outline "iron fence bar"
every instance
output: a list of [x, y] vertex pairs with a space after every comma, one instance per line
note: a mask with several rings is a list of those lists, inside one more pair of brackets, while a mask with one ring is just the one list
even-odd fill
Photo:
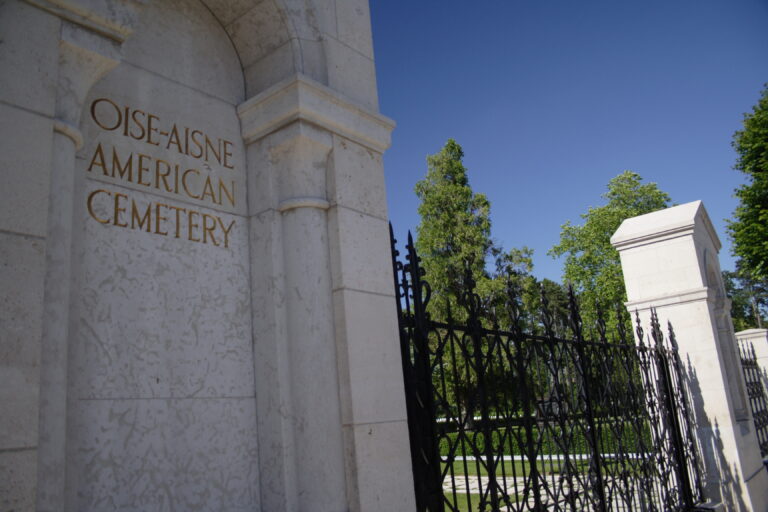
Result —
[[[544, 365], [546, 369], [545, 371], [550, 373], [553, 381], [552, 385], [555, 391], [556, 402], [558, 407], [557, 424], [561, 438], [566, 431], [565, 420], [570, 418], [565, 418], [560, 413], [563, 403], [568, 404], [567, 400], [564, 402], [560, 392], [560, 371], [557, 354], [558, 341], [555, 336], [553, 322], [546, 293], [542, 286], [541, 291], [541, 302], [540, 315], [546, 336], [543, 340], [542, 346], [546, 349], [545, 354], [549, 357]], [[561, 487], [549, 491], [550, 497], [562, 491], [562, 484], [568, 484], [564, 499], [572, 512], [579, 511], [574, 482], [574, 467], [567, 439], [560, 439], [558, 448], [563, 452], [563, 460], [565, 467], [565, 480], [559, 482]], [[544, 411], [540, 428], [550, 429], [548, 413]], [[550, 485], [555, 486], [554, 480], [550, 479]]]
[[[651, 345], [650, 339], [646, 348], [643, 338], [643, 331], [638, 313], [636, 312], [637, 333], [640, 340], [640, 346], [645, 356], [641, 366], [645, 388], [646, 404], [654, 444], [656, 448], [653, 457], [661, 473], [658, 478], [654, 478], [651, 467], [647, 469], [650, 476], [652, 489], [658, 492], [666, 509], [672, 506], [669, 469], [664, 460], [668, 439], [663, 430], [666, 426], [664, 422], [664, 408], [666, 404], [663, 395], [663, 390], [659, 374], [659, 353], [656, 347]], [[651, 510], [660, 510], [652, 503]], [[652, 325], [652, 336], [656, 336]]]
[[617, 311], [619, 343], [625, 347], [632, 348], [633, 351], [622, 351], [622, 364], [629, 376], [633, 376], [636, 371], [640, 380], [639, 384], [633, 377], [628, 379], [629, 396], [637, 401], [635, 412], [645, 421], [633, 422], [632, 426], [639, 443], [640, 469], [641, 475], [639, 479], [639, 499], [644, 510], [648, 508], [644, 504], [652, 500], [653, 484], [650, 465], [648, 461], [650, 457], [650, 448], [646, 444], [644, 436], [647, 425], [647, 411], [645, 407], [646, 391], [642, 384], [643, 358], [646, 354], [642, 341], [642, 332], [637, 333], [641, 342], [639, 346], [633, 346], [628, 339], [628, 335], [621, 320], [622, 312]]
[[[487, 482], [485, 492], [481, 492], [480, 505], [482, 511], [483, 505], [486, 501], [486, 494], [490, 499], [492, 510], [499, 510], [499, 500], [493, 451], [493, 431], [491, 427], [488, 392], [486, 378], [486, 372], [492, 353], [489, 347], [483, 347], [483, 330], [480, 319], [482, 305], [479, 297], [474, 291], [474, 281], [468, 268], [465, 280], [467, 290], [463, 298], [464, 307], [468, 314], [467, 324], [473, 348], [475, 363], [475, 370], [477, 377], [477, 391], [481, 416], [481, 427], [483, 435], [484, 446], [483, 455], [485, 459]], [[484, 348], [488, 349], [487, 359], [484, 353]]]
[[583, 342], [582, 325], [573, 289], [569, 285], [569, 307], [570, 319], [576, 343], [577, 361], [577, 366], [581, 375], [581, 393], [586, 407], [587, 431], [587, 437], [592, 453], [592, 459], [590, 465], [590, 473], [594, 473], [596, 481], [592, 485], [597, 497], [599, 512], [607, 512], [607, 505], [602, 472], [601, 457], [596, 427], [594, 419], [595, 417], [591, 394], [589, 389], [590, 383], [590, 374], [584, 345], [579, 342]]
[[534, 395], [533, 390], [529, 388], [526, 376], [527, 374], [525, 362], [528, 358], [528, 351], [521, 325], [520, 312], [517, 301], [517, 294], [509, 280], [507, 286], [507, 306], [510, 319], [510, 328], [515, 349], [515, 359], [519, 389], [518, 395], [521, 402], [523, 417], [523, 425], [525, 432], [525, 447], [534, 502], [534, 511], [543, 510], [544, 506], [542, 502], [540, 483], [541, 477], [538, 470], [538, 451], [535, 447], [534, 430], [534, 418], [531, 408], [531, 399]]
[[415, 367], [418, 375], [417, 384], [424, 412], [423, 418], [428, 435], [428, 439], [424, 442], [423, 447], [427, 461], [426, 474], [426, 480], [428, 511], [433, 512], [444, 512], [444, 502], [442, 486], [442, 473], [440, 465], [440, 457], [436, 427], [436, 419], [429, 353], [429, 325], [426, 309], [430, 295], [428, 284], [422, 280], [423, 274], [413, 241], [411, 233], [408, 233], [407, 256], [408, 262], [406, 270], [410, 273], [414, 327], [413, 332], [414, 346], [417, 350], [415, 356]]
[[661, 395], [665, 405], [667, 420], [671, 425], [671, 438], [675, 460], [676, 460], [675, 469], [681, 485], [682, 504], [687, 509], [694, 507], [692, 489], [687, 469], [687, 460], [682, 435], [682, 430], [674, 402], [674, 390], [670, 373], [667, 352], [663, 344], [663, 337], [656, 312], [653, 308], [651, 314], [651, 322], [653, 337], [656, 343], [656, 350], [658, 355], [657, 362], [660, 380]]
[[768, 408], [762, 374], [754, 351], [754, 347], [751, 343], [741, 342], [739, 348], [740, 359], [743, 371], [754, 424], [760, 448], [761, 455], [765, 460], [768, 456]]
[[685, 436], [683, 443], [685, 447], [685, 469], [690, 485], [692, 503], [698, 503], [702, 501], [704, 493], [703, 482], [701, 477], [702, 471], [700, 464], [700, 454], [694, 433], [695, 425], [695, 420], [690, 403], [686, 385], [682, 362], [680, 358], [679, 349], [672, 324], [668, 320], [668, 334], [671, 347], [670, 351], [674, 374], [677, 378], [679, 395], [677, 406], [680, 413], [679, 420], [681, 425], [678, 431], [681, 436]]

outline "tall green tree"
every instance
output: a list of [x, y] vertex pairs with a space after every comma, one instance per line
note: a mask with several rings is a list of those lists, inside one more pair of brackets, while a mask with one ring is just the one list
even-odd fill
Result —
[[[520, 327], [525, 331], [530, 330], [532, 324], [529, 313], [529, 308], [537, 289], [537, 280], [531, 273], [533, 269], [533, 250], [527, 247], [517, 248], [505, 251], [500, 247], [494, 246], [491, 251], [495, 261], [495, 268], [491, 273], [487, 301], [494, 321], [504, 328], [509, 328], [512, 324], [514, 315]], [[513, 313], [511, 308], [513, 301], [517, 308], [517, 313]]]
[[584, 224], [574, 225], [568, 221], [562, 227], [559, 243], [547, 253], [554, 257], [565, 256], [563, 278], [571, 283], [580, 298], [580, 309], [585, 329], [591, 334], [597, 318], [597, 307], [610, 314], [606, 320], [610, 327], [615, 327], [614, 310], [626, 300], [626, 296], [618, 251], [611, 246], [610, 238], [625, 219], [669, 207], [670, 197], [654, 183], [644, 184], [640, 175], [630, 171], [625, 171], [608, 182], [607, 191], [602, 197], [608, 201], [602, 206], [589, 208], [588, 212], [581, 215]]
[[496, 246], [492, 251], [495, 261], [495, 270], [491, 275], [489, 304], [493, 309], [493, 313], [502, 328], [510, 328], [513, 321], [510, 302], [515, 301], [518, 307], [517, 318], [518, 326], [525, 332], [537, 335], [544, 334], [542, 310], [542, 291], [547, 298], [549, 313], [552, 321], [551, 326], [558, 337], [567, 337], [568, 302], [567, 287], [548, 279], [538, 280], [533, 274], [533, 249], [525, 247], [513, 248], [506, 252]]
[[422, 260], [422, 265], [426, 272], [426, 277], [432, 288], [432, 299], [428, 308], [434, 317], [445, 318], [447, 305], [450, 301], [453, 315], [461, 315], [461, 311], [456, 307], [464, 286], [468, 270], [480, 293], [487, 296], [490, 280], [485, 270], [485, 262], [493, 246], [491, 238], [490, 204], [485, 195], [474, 193], [470, 186], [466, 168], [463, 163], [463, 150], [455, 140], [449, 139], [441, 151], [427, 158], [428, 170], [425, 178], [416, 184], [415, 191], [421, 202], [418, 211], [421, 219], [416, 231], [417, 235], [416, 248]]
[[734, 220], [729, 223], [728, 229], [733, 242], [733, 254], [739, 258], [739, 265], [748, 276], [757, 281], [768, 281], [768, 85], [766, 85], [757, 104], [753, 108], [752, 112], [744, 115], [743, 129], [734, 134], [733, 146], [738, 154], [735, 168], [747, 175], [749, 181], [734, 192], [740, 202], [734, 214]]
[[[416, 184], [415, 191], [420, 201], [418, 212], [420, 217], [415, 244], [432, 293], [428, 308], [433, 319], [446, 320], [449, 313], [455, 321], [463, 322], [467, 317], [463, 297], [469, 286], [468, 279], [474, 281], [477, 292], [487, 300], [493, 283], [485, 269], [486, 259], [494, 247], [490, 235], [490, 203], [484, 195], [474, 193], [469, 183], [467, 170], [463, 163], [463, 150], [455, 140], [449, 139], [439, 152], [427, 157], [428, 168], [425, 178]], [[466, 409], [470, 407], [478, 385], [476, 372], [471, 371], [473, 361], [463, 350], [449, 350], [442, 367], [433, 374], [435, 389], [443, 389], [451, 403], [460, 404]], [[432, 332], [429, 343], [434, 346], [439, 342], [437, 336]]]

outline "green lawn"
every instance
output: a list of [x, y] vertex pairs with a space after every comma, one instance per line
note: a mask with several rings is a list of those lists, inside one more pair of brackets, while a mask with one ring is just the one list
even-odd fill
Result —
[[[646, 450], [653, 446], [650, 429], [648, 423], [643, 423], [640, 435], [636, 430], [635, 421], [625, 420], [619, 423], [621, 428], [611, 422], [612, 428], [607, 424], [599, 425], [599, 450], [604, 453], [615, 453], [619, 451], [638, 452], [643, 445]], [[563, 453], [562, 445], [567, 445], [570, 453], [589, 453], [590, 447], [586, 437], [586, 427], [575, 428], [564, 432], [558, 427], [552, 426], [546, 428], [536, 425], [532, 433], [538, 453], [558, 455]], [[471, 446], [478, 446], [482, 454], [486, 441], [484, 433], [468, 429], [461, 435], [455, 431], [442, 434], [438, 448], [441, 456], [446, 456], [450, 453], [462, 453], [473, 454]], [[494, 429], [489, 436], [493, 453], [510, 455], [526, 453], [526, 434], [521, 427], [512, 427], [509, 431], [504, 427]]]
[[[456, 496], [457, 501], [454, 503], [452, 495], [446, 494], [445, 497], [450, 503], [457, 507], [458, 511], [463, 512], [469, 512], [476, 511], [479, 503], [480, 503], [480, 494], [465, 494], [457, 493]], [[451, 510], [447, 506], [445, 510]], [[469, 508], [471, 504], [473, 508]]]
[[[496, 475], [498, 479], [503, 475], [509, 478], [527, 476], [530, 470], [527, 462], [515, 461], [504, 461], [496, 467]], [[487, 476], [487, 472], [485, 466], [475, 461], [470, 460], [466, 461], [466, 469], [463, 461], [459, 460], [453, 462], [453, 473], [457, 478], [461, 475], [478, 476]], [[558, 460], [542, 461], [538, 466], [539, 473], [545, 475], [562, 473], [565, 467], [564, 461]], [[571, 462], [578, 472], [583, 473], [587, 472], [589, 461], [585, 460], [581, 460]], [[441, 470], [445, 471], [445, 465], [443, 462]]]
[[[523, 478], [529, 475], [530, 468], [527, 462], [507, 460], [496, 466], [496, 478], [501, 486], [502, 475], [507, 479], [507, 487], [511, 493], [509, 497], [514, 502], [521, 501], [523, 494], [522, 482], [518, 481], [520, 486], [515, 488], [514, 478]], [[453, 462], [451, 470], [446, 477], [444, 485], [450, 485], [451, 473], [460, 487], [464, 489], [464, 475], [474, 477], [479, 476], [484, 477], [488, 475], [484, 465], [472, 460], [463, 461], [459, 460]], [[480, 494], [455, 493], [445, 492], [445, 499], [455, 507], [458, 512], [486, 512], [479, 510]], [[546, 479], [565, 472], [566, 466], [564, 460], [539, 461], [537, 469]], [[603, 469], [603, 477], [610, 477], [623, 470], [615, 461], [605, 462]], [[578, 460], [571, 463], [576, 472], [582, 475], [586, 475], [589, 469], [589, 460]], [[628, 467], [630, 474], [640, 475], [639, 467]], [[441, 471], [446, 472], [446, 464], [442, 462]], [[515, 494], [512, 489], [516, 490], [521, 494]], [[446, 511], [453, 510], [446, 506]]]
[[[474, 494], [476, 493], [468, 494], [456, 493], [456, 502], [454, 503], [452, 494], [446, 493], [445, 497], [447, 501], [457, 508], [457, 512], [479, 512], [480, 494]], [[513, 494], [509, 498], [515, 502], [519, 500], [518, 496]], [[444, 510], [451, 511], [450, 507], [446, 506]], [[490, 511], [490, 506], [485, 509]]]

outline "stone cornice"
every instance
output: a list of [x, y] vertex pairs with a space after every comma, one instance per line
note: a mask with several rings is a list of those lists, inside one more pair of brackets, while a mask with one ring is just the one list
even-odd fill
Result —
[[693, 302], [706, 301], [710, 301], [716, 298], [715, 290], [705, 287], [682, 291], [671, 295], [661, 295], [645, 299], [634, 301], [629, 301], [624, 304], [629, 311], [644, 311], [650, 308], [660, 308], [668, 306], [677, 305]]
[[764, 340], [768, 339], [768, 329], [760, 328], [754, 328], [741, 331], [735, 333], [737, 339], [742, 340], [750, 341], [755, 340]]
[[714, 245], [715, 251], [719, 251], [721, 243], [701, 200], [654, 212], [625, 220], [611, 238], [612, 245], [619, 251], [675, 238], [694, 235], [697, 227], [704, 230]]
[[629, 238], [615, 241], [611, 240], [613, 246], [619, 251], [647, 244], [653, 242], [657, 242], [694, 234], [695, 223], [692, 223], [684, 226], [679, 226], [669, 229], [656, 231], [646, 234], [642, 234]]
[[241, 122], [243, 138], [247, 145], [296, 121], [307, 122], [349, 139], [382, 154], [391, 144], [391, 132], [395, 125], [394, 121], [353, 102], [331, 89], [301, 74], [297, 75], [275, 85], [241, 104], [237, 110]]

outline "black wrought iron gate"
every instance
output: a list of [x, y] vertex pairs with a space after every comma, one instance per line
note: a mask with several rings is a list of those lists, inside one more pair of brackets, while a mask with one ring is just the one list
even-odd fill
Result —
[[666, 340], [654, 312], [647, 339], [638, 319], [637, 332], [642, 343], [636, 346], [619, 321], [616, 334], [610, 337], [602, 320], [597, 323], [597, 341], [585, 341], [576, 300], [571, 292], [568, 307], [569, 338], [563, 336], [543, 295], [537, 334], [523, 331], [518, 298], [510, 288], [504, 325], [483, 307], [470, 279], [461, 297], [457, 299], [463, 320], [457, 323], [450, 313], [440, 321], [431, 319], [427, 311], [431, 294], [409, 233], [405, 262], [400, 261], [394, 238], [392, 249], [417, 511], [664, 511], [693, 510], [702, 497], [698, 453], [682, 369], [671, 325]]
[[768, 460], [768, 400], [765, 394], [765, 377], [760, 366], [752, 343], [742, 342], [739, 345], [739, 353], [743, 371], [748, 396], [753, 417], [753, 420], [759, 444], [761, 456], [764, 461]]

